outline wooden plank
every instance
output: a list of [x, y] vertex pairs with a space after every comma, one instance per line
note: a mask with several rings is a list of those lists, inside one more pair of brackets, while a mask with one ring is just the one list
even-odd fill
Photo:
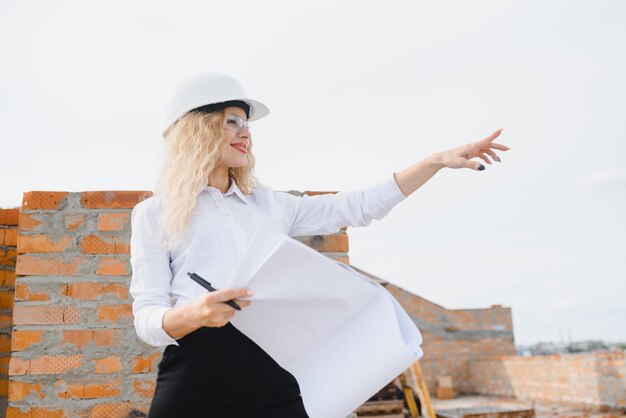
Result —
[[458, 408], [446, 410], [440, 410], [436, 413], [438, 418], [535, 418], [535, 413], [534, 409], [515, 410], [505, 409], [497, 407], [475, 407], [473, 408]]
[[398, 400], [368, 401], [357, 409], [356, 412], [359, 417], [364, 416], [377, 416], [380, 414], [386, 414], [403, 413], [404, 400]]
[[437, 416], [432, 405], [429, 393], [424, 380], [419, 362], [419, 360], [413, 363], [410, 368], [413, 376], [413, 382], [421, 404], [422, 414], [425, 418], [436, 418]]
[[394, 414], [388, 415], [390, 414], [380, 415], [359, 415], [359, 418], [375, 417], [376, 418], [405, 418], [405, 415], [402, 413], [398, 414]]

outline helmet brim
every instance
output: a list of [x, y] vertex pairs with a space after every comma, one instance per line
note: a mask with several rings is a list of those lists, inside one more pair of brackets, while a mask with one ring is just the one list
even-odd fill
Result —
[[166, 126], [161, 135], [164, 136], [168, 129], [183, 116], [194, 109], [209, 104], [218, 103], [235, 100], [240, 100], [246, 102], [250, 107], [250, 115], [248, 120], [252, 122], [261, 119], [269, 114], [269, 108], [261, 102], [253, 99], [240, 97], [236, 98], [230, 98], [217, 101], [212, 97], [209, 101], [205, 98], [198, 98], [195, 100], [191, 100], [183, 105], [175, 112], [178, 116], [167, 121]]

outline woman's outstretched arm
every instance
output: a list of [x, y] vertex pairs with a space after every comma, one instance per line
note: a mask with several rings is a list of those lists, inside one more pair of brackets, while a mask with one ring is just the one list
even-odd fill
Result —
[[418, 189], [437, 173], [441, 169], [446, 167], [451, 168], [468, 168], [476, 170], [484, 170], [484, 166], [479, 161], [471, 161], [472, 158], [478, 157], [484, 160], [487, 164], [492, 164], [487, 155], [491, 156], [494, 160], [500, 162], [499, 158], [491, 148], [506, 151], [510, 148], [501, 144], [491, 142], [500, 135], [503, 129], [499, 129], [484, 139], [440, 152], [436, 153], [421, 161], [401, 171], [394, 173], [394, 177], [400, 189], [404, 195], [408, 196]]
[[343, 226], [359, 227], [369, 225], [373, 219], [379, 220], [386, 216], [392, 208], [420, 187], [443, 167], [458, 168], [464, 167], [480, 170], [481, 163], [469, 159], [479, 157], [491, 164], [486, 154], [498, 161], [499, 159], [490, 148], [505, 150], [510, 149], [503, 145], [492, 143], [502, 130], [498, 130], [485, 139], [448, 150], [436, 153], [404, 170], [396, 172], [386, 180], [363, 189], [311, 196], [305, 195], [300, 197], [284, 192], [274, 192], [269, 188], [270, 194], [278, 205], [275, 212], [280, 214], [284, 232], [291, 236], [321, 235], [335, 233]]

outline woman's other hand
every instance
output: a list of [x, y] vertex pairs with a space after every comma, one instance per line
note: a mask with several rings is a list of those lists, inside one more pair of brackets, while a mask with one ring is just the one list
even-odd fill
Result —
[[438, 153], [434, 155], [435, 160], [443, 167], [454, 168], [468, 168], [476, 170], [481, 170], [485, 167], [478, 161], [472, 161], [473, 158], [478, 157], [490, 165], [492, 163], [488, 156], [501, 163], [500, 159], [492, 149], [504, 151], [511, 149], [504, 145], [492, 142], [499, 136], [503, 129], [499, 129], [487, 137], [476, 142], [470, 143], [444, 151]]
[[198, 297], [189, 303], [187, 313], [189, 320], [199, 328], [203, 326], [210, 327], [222, 327], [228, 323], [237, 310], [224, 302], [232, 300], [242, 308], [249, 306], [252, 301], [238, 298], [250, 297], [253, 293], [247, 289], [241, 288], [227, 288], [204, 294]]
[[204, 294], [184, 305], [171, 308], [164, 313], [162, 321], [163, 330], [172, 338], [178, 339], [204, 326], [209, 327], [222, 327], [228, 323], [236, 311], [236, 310], [224, 302], [230, 300], [234, 300], [240, 307], [244, 308], [250, 305], [251, 301], [238, 298], [244, 298], [252, 295], [248, 289], [240, 288], [227, 288]]

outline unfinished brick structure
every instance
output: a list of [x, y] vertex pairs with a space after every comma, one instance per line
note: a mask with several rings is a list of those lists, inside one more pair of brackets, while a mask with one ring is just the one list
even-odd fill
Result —
[[19, 213], [19, 209], [0, 209], [0, 416], [4, 416], [4, 412], [6, 408], [8, 391], [8, 368], [11, 352], [12, 309], [13, 303], [13, 294], [15, 283], [15, 268], [17, 237], [17, 229]]
[[436, 376], [452, 376], [456, 393], [475, 393], [477, 389], [472, 385], [470, 366], [473, 362], [496, 355], [516, 355], [514, 340], [511, 309], [497, 305], [484, 309], [447, 309], [390, 284], [385, 287], [402, 305], [421, 331], [424, 341], [422, 346], [425, 354], [421, 366], [430, 392], [435, 394]]
[[562, 354], [524, 357], [520, 356], [502, 356], [479, 360], [470, 364], [471, 383], [477, 392], [483, 394], [504, 396], [530, 400], [530, 399], [603, 406], [615, 408], [626, 408], [626, 354], [622, 352], [590, 352], [592, 353]]
[[[162, 350], [144, 344], [135, 336], [128, 287], [131, 275], [129, 260], [130, 212], [145, 191], [109, 191], [105, 192], [25, 192], [21, 208], [0, 210], [1, 253], [0, 276], [2, 289], [0, 321], [3, 373], [0, 377], [0, 406], [10, 417], [33, 416], [62, 416], [117, 417], [138, 416], [145, 413], [153, 393], [156, 368]], [[478, 393], [485, 381], [474, 376], [476, 362], [488, 361], [495, 356], [514, 356], [515, 352], [510, 308], [495, 305], [486, 309], [449, 310], [389, 284], [387, 288], [402, 304], [421, 330], [424, 337], [425, 356], [421, 363], [429, 390], [434, 392], [436, 376], [452, 375], [456, 393]], [[333, 258], [348, 262], [348, 238], [345, 229], [335, 235], [300, 237], [302, 242]], [[304, 192], [310, 195], [324, 192]]]

